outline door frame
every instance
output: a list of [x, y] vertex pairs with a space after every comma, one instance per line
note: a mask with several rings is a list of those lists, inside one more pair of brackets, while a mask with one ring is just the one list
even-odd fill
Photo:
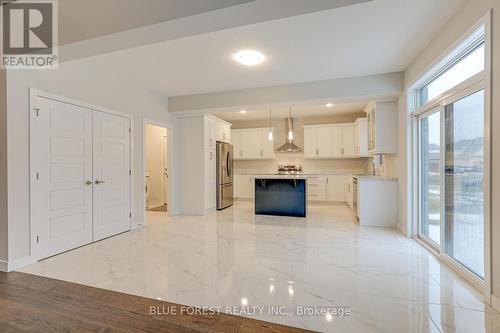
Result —
[[35, 253], [37, 247], [36, 237], [33, 226], [34, 220], [32, 205], [33, 199], [33, 192], [35, 177], [34, 177], [36, 165], [35, 164], [35, 158], [31, 147], [33, 147], [35, 138], [33, 134], [33, 126], [31, 126], [35, 116], [36, 102], [37, 97], [39, 97], [88, 109], [92, 111], [96, 111], [123, 117], [129, 119], [130, 125], [130, 134], [129, 138], [130, 144], [130, 167], [131, 173], [130, 178], [130, 210], [131, 214], [130, 225], [130, 229], [132, 229], [135, 214], [134, 203], [134, 182], [135, 170], [133, 162], [134, 160], [134, 147], [133, 143], [134, 129], [134, 123], [133, 118], [131, 115], [104, 107], [91, 104], [62, 96], [46, 92], [33, 88], [29, 88], [29, 123], [30, 127], [29, 131], [30, 135], [29, 144], [30, 148], [29, 159], [30, 181], [29, 195], [30, 199], [30, 219], [29, 223], [30, 245], [30, 262], [34, 263], [38, 261], [37, 253]]
[[145, 139], [146, 133], [145, 129], [147, 124], [160, 127], [167, 129], [168, 141], [169, 164], [168, 168], [169, 172], [168, 192], [167, 201], [167, 212], [168, 216], [172, 216], [176, 215], [174, 208], [174, 185], [175, 181], [173, 175], [175, 174], [174, 165], [174, 153], [175, 147], [172, 143], [174, 138], [174, 128], [171, 123], [154, 120], [153, 119], [143, 118], [142, 125], [142, 175], [142, 187], [141, 187], [143, 219], [143, 225], [138, 226], [142, 226], [147, 224], [146, 197], [145, 188], [146, 184], [145, 180], [146, 170], [146, 141]]

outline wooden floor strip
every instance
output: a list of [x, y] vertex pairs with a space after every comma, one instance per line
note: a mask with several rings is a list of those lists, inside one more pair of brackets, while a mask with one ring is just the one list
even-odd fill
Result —
[[[2, 332], [156, 332], [170, 332], [174, 333], [193, 332], [272, 333], [300, 333], [309, 331], [232, 315], [220, 314], [196, 314], [191, 306], [189, 313], [180, 313], [187, 308], [180, 305], [82, 285], [17, 272], [0, 274], [0, 326]], [[163, 312], [175, 311], [176, 315], [150, 315], [151, 306]]]

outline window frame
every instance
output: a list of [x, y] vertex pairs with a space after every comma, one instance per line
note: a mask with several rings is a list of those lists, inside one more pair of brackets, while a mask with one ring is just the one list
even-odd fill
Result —
[[[442, 55], [423, 71], [419, 79], [409, 84], [406, 91], [407, 105], [407, 128], [409, 132], [407, 146], [409, 153], [408, 176], [408, 184], [410, 188], [408, 199], [408, 225], [409, 235], [430, 251], [436, 254], [439, 259], [461, 275], [464, 279], [484, 293], [484, 300], [487, 304], [491, 304], [492, 297], [491, 260], [491, 134], [491, 106], [492, 76], [491, 68], [492, 50], [491, 44], [492, 26], [492, 10], [490, 9], [481, 19], [469, 29], [455, 42], [445, 50]], [[436, 251], [436, 247], [418, 237], [420, 225], [420, 210], [419, 143], [419, 116], [434, 108], [451, 103], [460, 96], [470, 94], [483, 88], [485, 94], [484, 113], [484, 134], [484, 212], [484, 280], [480, 278], [442, 251]], [[480, 72], [421, 105], [419, 100], [420, 96], [418, 90], [425, 86], [463, 58], [481, 44], [476, 34], [482, 30], [485, 49], [485, 56], [484, 69]], [[440, 250], [443, 243], [443, 232], [441, 232], [441, 241]], [[445, 134], [442, 127], [441, 135]]]

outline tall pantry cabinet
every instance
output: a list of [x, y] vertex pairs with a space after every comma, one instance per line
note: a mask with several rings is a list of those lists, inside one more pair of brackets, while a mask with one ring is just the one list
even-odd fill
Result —
[[193, 215], [204, 215], [216, 210], [216, 142], [219, 141], [229, 142], [230, 136], [230, 124], [218, 118], [211, 115], [203, 115], [199, 116], [185, 117], [179, 119], [179, 148], [180, 152], [179, 157], [180, 183], [180, 205], [181, 213]]

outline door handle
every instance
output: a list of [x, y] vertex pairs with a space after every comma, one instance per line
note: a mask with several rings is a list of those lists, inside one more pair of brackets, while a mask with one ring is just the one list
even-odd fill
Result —
[[93, 184], [93, 182], [89, 180], [84, 183], [88, 186], [89, 186]]
[[107, 183], [104, 181], [100, 180], [96, 180], [95, 183], [97, 185]]

